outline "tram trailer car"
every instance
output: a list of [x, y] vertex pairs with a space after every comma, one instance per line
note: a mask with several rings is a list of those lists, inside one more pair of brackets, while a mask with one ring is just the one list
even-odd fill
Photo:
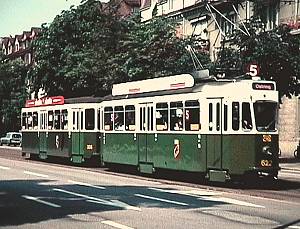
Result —
[[[194, 78], [188, 74], [183, 75], [153, 79], [114, 85], [112, 95], [101, 99], [94, 103], [82, 103], [54, 105], [39, 108], [39, 114], [47, 110], [49, 123], [49, 109], [54, 111], [68, 109], [68, 131], [55, 131], [47, 129], [44, 134], [46, 140], [42, 140], [40, 130], [36, 129], [29, 130], [25, 124], [23, 132], [23, 153], [34, 153], [38, 155], [52, 155], [69, 157], [75, 162], [80, 163], [94, 154], [98, 159], [99, 163], [107, 165], [119, 164], [136, 166], [141, 173], [152, 173], [157, 169], [168, 169], [180, 171], [186, 171], [205, 174], [210, 181], [224, 181], [249, 174], [276, 177], [279, 169], [278, 154], [278, 133], [277, 128], [278, 93], [274, 82], [268, 81], [246, 79], [227, 81], [216, 81], [194, 84]], [[85, 112], [93, 108], [94, 125], [92, 130], [86, 130], [87, 116]], [[57, 136], [63, 132], [68, 145], [64, 151], [57, 145]], [[26, 124], [31, 108], [23, 108], [23, 119]], [[84, 140], [79, 144], [75, 143], [79, 131]], [[76, 124], [76, 113], [74, 109], [79, 111], [78, 122], [78, 129], [73, 129]], [[48, 149], [42, 148], [43, 141], [47, 141]]]
[[99, 141], [100, 133], [96, 123], [100, 102], [100, 98], [92, 98], [88, 97], [84, 98], [66, 99], [60, 95], [54, 97], [44, 98], [37, 100], [30, 100], [26, 101], [26, 107], [22, 109], [22, 155], [28, 157], [46, 159], [51, 156], [70, 158], [73, 163], [81, 163], [88, 160], [99, 160], [100, 156], [100, 150]]

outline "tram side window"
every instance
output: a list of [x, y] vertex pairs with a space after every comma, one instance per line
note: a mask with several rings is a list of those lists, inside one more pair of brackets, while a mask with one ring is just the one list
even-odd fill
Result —
[[30, 113], [29, 111], [27, 117], [28, 129], [32, 129], [33, 125], [33, 119], [31, 111]]
[[198, 101], [186, 101], [185, 104], [185, 130], [190, 131], [196, 131], [200, 129], [201, 129], [200, 120], [200, 105]]
[[107, 130], [108, 131], [113, 129], [113, 108], [111, 107], [105, 107], [104, 110], [104, 130]]
[[171, 118], [170, 123], [170, 129], [176, 131], [183, 130], [183, 103], [181, 102], [171, 102], [170, 105], [170, 114]]
[[97, 111], [97, 129], [100, 130], [100, 123], [101, 121], [100, 122], [101, 118], [101, 114], [100, 116], [101, 112], [99, 108]]
[[22, 114], [22, 129], [27, 129], [27, 117], [25, 112], [23, 113]]
[[232, 129], [235, 130], [239, 130], [239, 122], [240, 118], [239, 115], [240, 117], [239, 112], [239, 103], [237, 102], [233, 102], [232, 105]]
[[95, 109], [86, 109], [85, 112], [85, 129], [88, 130], [94, 130], [95, 126]]
[[62, 110], [61, 119], [62, 128], [63, 130], [67, 130], [68, 128], [68, 112], [65, 108], [65, 110]]
[[38, 129], [38, 113], [37, 112], [33, 112], [33, 119], [32, 117], [33, 121], [33, 129]]
[[60, 124], [61, 118], [60, 110], [55, 110], [54, 115], [54, 129], [59, 130], [61, 125], [60, 126], [61, 122]]
[[48, 111], [48, 128], [49, 130], [53, 129], [53, 111]]
[[228, 105], [224, 105], [224, 131], [227, 131], [228, 127]]
[[156, 106], [156, 130], [160, 131], [164, 131], [168, 130], [168, 104], [166, 103], [157, 103]]
[[125, 130], [134, 131], [135, 129], [135, 107], [132, 105], [127, 105], [129, 106], [125, 106]]
[[243, 104], [242, 102], [242, 126], [243, 130], [252, 130], [253, 124], [252, 126], [251, 112], [250, 107], [250, 103], [248, 103], [244, 102]]
[[114, 130], [124, 130], [124, 110], [123, 106], [116, 106], [114, 109]]

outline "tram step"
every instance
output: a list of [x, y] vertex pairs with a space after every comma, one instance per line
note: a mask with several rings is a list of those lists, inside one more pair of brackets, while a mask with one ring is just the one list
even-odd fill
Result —
[[209, 175], [209, 179], [210, 181], [219, 182], [225, 182], [226, 180], [226, 171], [218, 170], [209, 170], [208, 175]]
[[154, 168], [152, 163], [139, 163], [139, 170], [141, 173], [152, 174], [154, 172]]

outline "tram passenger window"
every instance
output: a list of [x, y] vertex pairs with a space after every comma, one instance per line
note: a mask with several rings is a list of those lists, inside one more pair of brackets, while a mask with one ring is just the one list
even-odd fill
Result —
[[200, 106], [198, 101], [186, 101], [185, 104], [185, 130], [190, 131], [196, 131], [200, 129], [201, 128], [200, 121]]
[[43, 130], [44, 128], [44, 124], [43, 113], [40, 113], [40, 129]]
[[251, 130], [253, 126], [252, 125], [251, 113], [250, 108], [250, 103], [244, 103], [246, 102], [242, 103], [242, 126], [243, 130]]
[[124, 110], [123, 106], [116, 106], [114, 109], [114, 130], [124, 130]]
[[85, 129], [88, 130], [94, 130], [95, 126], [95, 109], [86, 109], [85, 112]]
[[48, 128], [49, 130], [53, 129], [53, 111], [48, 111]]
[[97, 111], [97, 129], [100, 130], [100, 126], [101, 120], [100, 122], [101, 118], [100, 119], [101, 115], [100, 117], [101, 112], [99, 108]]
[[63, 130], [67, 130], [68, 128], [68, 111], [66, 110], [62, 110], [61, 120], [62, 128]]
[[168, 104], [166, 103], [157, 103], [156, 106], [156, 115], [155, 113], [156, 119], [156, 130], [160, 131], [164, 131], [168, 130]]
[[127, 105], [129, 106], [125, 106], [125, 130], [134, 131], [135, 129], [135, 107], [132, 105]]
[[232, 105], [232, 129], [235, 130], [239, 130], [239, 122], [240, 118], [239, 115], [240, 117], [239, 112], [239, 103], [237, 102], [233, 102]]
[[110, 131], [108, 130], [113, 130], [113, 108], [111, 107], [105, 107], [104, 110], [104, 130]]
[[33, 121], [32, 114], [33, 113], [29, 112], [27, 117], [28, 129], [32, 129], [33, 125]]
[[170, 124], [170, 129], [176, 131], [183, 130], [183, 103], [181, 102], [171, 102], [170, 105], [170, 113], [171, 117]]
[[228, 127], [228, 105], [224, 105], [224, 131], [227, 131]]
[[27, 117], [25, 112], [23, 112], [22, 115], [22, 127], [23, 131], [25, 129], [27, 129]]
[[60, 126], [61, 123], [60, 122], [61, 120], [60, 115], [61, 117], [60, 110], [55, 110], [54, 115], [54, 129], [59, 130], [61, 125]]
[[209, 103], [209, 131], [212, 131], [213, 129], [213, 104], [211, 103]]
[[220, 103], [217, 103], [216, 106], [216, 130], [219, 131], [220, 129]]
[[37, 112], [33, 112], [33, 129], [38, 129], [38, 113]]

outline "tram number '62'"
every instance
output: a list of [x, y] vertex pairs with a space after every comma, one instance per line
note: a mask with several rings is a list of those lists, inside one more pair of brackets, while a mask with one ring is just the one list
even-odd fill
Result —
[[261, 166], [265, 167], [269, 167], [272, 166], [272, 160], [261, 160], [261, 164], [260, 162]]

